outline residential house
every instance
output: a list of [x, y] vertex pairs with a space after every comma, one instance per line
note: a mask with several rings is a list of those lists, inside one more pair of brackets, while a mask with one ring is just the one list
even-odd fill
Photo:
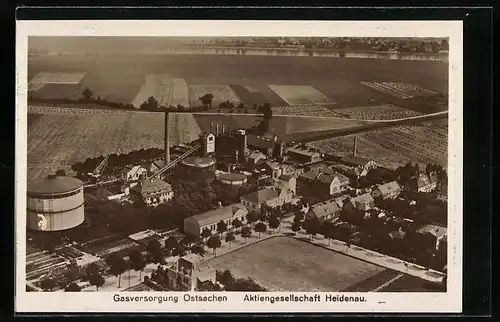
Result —
[[250, 211], [259, 213], [261, 209], [262, 204], [266, 204], [268, 206], [272, 208], [286, 204], [291, 203], [293, 198], [293, 193], [288, 189], [266, 188], [241, 197], [241, 203]]
[[184, 219], [184, 232], [195, 237], [200, 237], [204, 229], [207, 228], [213, 233], [217, 233], [217, 224], [222, 220], [227, 224], [228, 228], [232, 228], [232, 223], [234, 219], [239, 219], [243, 224], [246, 220], [246, 215], [248, 214], [248, 210], [241, 204], [235, 204], [217, 208], [201, 214], [192, 216]]
[[266, 171], [266, 175], [267, 173], [273, 180], [277, 180], [282, 174], [282, 168], [280, 164], [280, 163], [273, 161], [265, 161], [263, 167]]
[[356, 168], [360, 168], [367, 171], [377, 168], [377, 165], [375, 161], [365, 158], [357, 156], [350, 154], [348, 154], [341, 158], [340, 162], [349, 166]]
[[149, 174], [153, 174], [155, 173], [164, 167], [164, 161], [163, 159], [160, 159], [149, 162], [148, 162], [142, 165], [147, 171]]
[[349, 179], [347, 177], [340, 173], [328, 168], [326, 168], [320, 172], [309, 171], [299, 176], [298, 183], [298, 189], [304, 194], [316, 193], [328, 195], [333, 195], [342, 191], [347, 187], [349, 183]]
[[444, 242], [445, 244], [447, 237], [447, 229], [448, 228], [435, 225], [427, 225], [417, 230], [417, 233], [425, 235], [430, 235], [434, 237], [436, 242], [436, 250], [438, 250], [440, 246], [440, 244]]
[[366, 176], [368, 172], [369, 171], [361, 167], [353, 167], [342, 164], [336, 164], [329, 167], [332, 169], [340, 172], [347, 176], [348, 178], [353, 179], [355, 178], [358, 179], [361, 177]]
[[149, 178], [131, 188], [131, 194], [135, 197], [140, 199], [148, 206], [154, 207], [164, 202], [170, 201], [173, 197], [174, 193], [170, 184], [158, 178]]
[[200, 255], [192, 253], [179, 258], [175, 264], [165, 269], [161, 268], [154, 271], [152, 275], [152, 280], [157, 280], [159, 276], [165, 274], [167, 278], [160, 279], [169, 285], [161, 285], [173, 291], [197, 291], [198, 287], [201, 283], [209, 281], [216, 284], [216, 269], [209, 265], [207, 261], [203, 259]]
[[336, 218], [340, 215], [340, 209], [334, 200], [326, 203], [322, 204], [315, 205], [309, 208], [309, 210], [306, 214], [306, 219], [310, 219], [315, 218], [319, 219], [321, 221], [331, 221]]
[[351, 211], [357, 210], [362, 211], [366, 211], [374, 207], [374, 200], [370, 193], [365, 193], [353, 198], [350, 198], [345, 201], [343, 205], [343, 210], [350, 212]]
[[287, 155], [293, 160], [301, 164], [309, 164], [317, 162], [319, 162], [322, 160], [321, 153], [313, 149], [309, 148], [292, 147], [287, 149]]
[[138, 180], [146, 178], [147, 174], [147, 170], [143, 167], [140, 165], [134, 165], [136, 166], [126, 167], [122, 170], [123, 181], [128, 181], [139, 181]]
[[282, 175], [278, 178], [276, 186], [280, 189], [286, 189], [290, 191], [293, 195], [295, 195], [297, 191], [297, 180], [295, 177], [288, 175]]
[[375, 199], [379, 198], [384, 199], [392, 199], [396, 197], [402, 192], [402, 188], [400, 186], [395, 180], [391, 182], [379, 185], [372, 191], [372, 195]]
[[437, 177], [436, 175], [432, 173], [428, 175], [424, 173], [420, 173], [418, 177], [411, 180], [410, 181], [409, 186], [410, 190], [416, 191], [419, 192], [430, 192], [436, 189], [437, 185]]

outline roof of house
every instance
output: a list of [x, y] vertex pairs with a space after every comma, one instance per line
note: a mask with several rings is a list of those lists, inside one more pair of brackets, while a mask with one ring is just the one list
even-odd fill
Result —
[[360, 166], [364, 166], [371, 160], [362, 157], [351, 155], [353, 154], [348, 154], [343, 157], [342, 157], [341, 161], [348, 164], [352, 164]]
[[281, 180], [288, 181], [292, 179], [293, 177], [290, 175], [282, 175], [278, 178]]
[[422, 234], [427, 233], [429, 233], [433, 235], [437, 238], [439, 238], [447, 234], [447, 229], [448, 228], [435, 225], [427, 225], [417, 230], [417, 232]]
[[232, 219], [235, 216], [245, 216], [248, 212], [244, 206], [240, 204], [234, 204], [229, 206], [221, 207], [217, 208], [204, 213], [192, 216], [185, 219], [196, 220], [200, 226], [204, 226], [210, 224], [216, 223], [222, 220]]
[[263, 153], [261, 151], [255, 150], [251, 152], [248, 156], [249, 159], [256, 159], [267, 158], [267, 156]]
[[136, 173], [142, 169], [146, 170], [140, 165], [136, 165], [131, 167], [129, 166], [125, 167], [123, 170], [123, 172], [127, 174], [132, 173], [132, 175]]
[[324, 204], [318, 205], [311, 208], [310, 209], [308, 215], [310, 214], [314, 214], [317, 218], [321, 218], [334, 214], [341, 212], [336, 202], [335, 201], [331, 201], [331, 202]]
[[279, 191], [273, 188], [266, 188], [241, 197], [242, 199], [255, 203], [260, 204], [279, 197]]
[[353, 201], [361, 203], [369, 203], [374, 202], [374, 200], [370, 193], [366, 193], [352, 198]]
[[396, 181], [394, 181], [384, 184], [378, 186], [378, 190], [385, 196], [385, 195], [389, 195], [395, 192], [400, 192], [402, 188], [399, 185]]
[[309, 172], [302, 173], [299, 177], [299, 179], [304, 179], [312, 181], [316, 179], [318, 175], [318, 173], [313, 171], [307, 171]]
[[274, 143], [272, 139], [254, 135], [247, 135], [247, 145], [250, 146], [257, 148], [262, 148], [267, 149], [272, 148], [274, 147]]
[[280, 167], [280, 163], [273, 161], [266, 161], [265, 163], [268, 167], [272, 169], [276, 169]]
[[404, 231], [396, 230], [388, 234], [391, 239], [401, 239], [405, 237], [406, 233]]
[[142, 184], [139, 184], [133, 187], [132, 186], [132, 190], [136, 191], [142, 194], [143, 196], [146, 195], [157, 193], [163, 191], [167, 192], [171, 192], [172, 190], [172, 186], [168, 183], [160, 179], [156, 178], [151, 178], [143, 181]]

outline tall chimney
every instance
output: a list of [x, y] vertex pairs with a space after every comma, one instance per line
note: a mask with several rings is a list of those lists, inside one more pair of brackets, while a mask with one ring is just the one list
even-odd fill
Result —
[[211, 121], [210, 126], [209, 132], [212, 132], [213, 134], [214, 126], [214, 122], [212, 122]]
[[222, 133], [224, 136], [226, 129], [226, 128], [225, 124], [222, 124]]
[[216, 136], [220, 135], [219, 134], [219, 123], [217, 123], [216, 126]]
[[164, 127], [164, 164], [166, 165], [170, 163], [169, 138], [169, 130], [168, 126], [169, 116], [169, 111], [165, 112]]
[[357, 135], [354, 136], [353, 149], [353, 156], [356, 156], [357, 150]]

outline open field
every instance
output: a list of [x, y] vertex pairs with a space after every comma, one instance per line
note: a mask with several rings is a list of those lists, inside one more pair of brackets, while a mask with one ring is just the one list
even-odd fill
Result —
[[141, 104], [148, 100], [149, 97], [155, 97], [158, 101], [159, 105], [164, 106], [169, 106], [172, 93], [172, 85], [170, 77], [168, 75], [158, 74], [148, 74], [145, 78], [145, 82], [136, 96], [133, 100], [132, 103], [136, 108], [140, 108]]
[[48, 83], [38, 88], [32, 89], [31, 92], [32, 97], [36, 98], [49, 99], [59, 99], [64, 98], [68, 99], [77, 100], [82, 97], [82, 94], [85, 87], [80, 84], [64, 84]]
[[[278, 135], [316, 131], [355, 127], [363, 123], [345, 119], [347, 120], [319, 118], [307, 118], [280, 116], [274, 116], [269, 121], [268, 133]], [[212, 115], [195, 115], [195, 117], [203, 131], [208, 131], [210, 128], [210, 123], [212, 122], [226, 125], [233, 129], [247, 129], [258, 124], [263, 119], [262, 117], [247, 115], [223, 115], [216, 114]]]
[[47, 84], [79, 84], [82, 79], [85, 75], [85, 73], [61, 73], [43, 72], [39, 72], [35, 77], [30, 80], [30, 83]]
[[[188, 85], [235, 84], [253, 87], [259, 92], [274, 106], [284, 105], [281, 99], [268, 88], [266, 84], [307, 84], [315, 88], [326, 96], [335, 100], [342, 107], [386, 103], [386, 100], [394, 100], [393, 104], [405, 107], [411, 99], [404, 100], [371, 88], [360, 83], [368, 79], [378, 82], [408, 83], [415, 84], [433, 91], [446, 93], [448, 84], [447, 75], [448, 64], [439, 62], [384, 60], [318, 57], [302, 57], [214, 55], [132, 55], [54, 56], [42, 56], [30, 57], [28, 69], [29, 76], [34, 77], [39, 71], [64, 72], [87, 72], [82, 82], [94, 75], [119, 75], [124, 73], [141, 75], [134, 81], [139, 83], [135, 89], [127, 89], [133, 93], [122, 99], [130, 104], [144, 82], [144, 73], [167, 73], [173, 78], [185, 79]], [[125, 94], [121, 89], [123, 82], [119, 77], [113, 86], [118, 88], [117, 92]], [[245, 104], [254, 104], [250, 98], [241, 97]], [[94, 90], [89, 82], [88, 86], [95, 92], [100, 92], [98, 88]], [[414, 104], [413, 109], [418, 109], [421, 104]], [[95, 86], [102, 86], [97, 81]]]
[[313, 104], [307, 105], [301, 105], [277, 107], [272, 107], [273, 115], [297, 115], [318, 116], [324, 116], [341, 117], [344, 116], [325, 107], [318, 105]]
[[253, 107], [254, 104], [261, 105], [267, 102], [271, 103], [271, 100], [262, 93], [257, 89], [253, 87], [235, 84], [229, 85], [232, 90], [244, 105], [248, 107]]
[[214, 97], [212, 103], [212, 108], [218, 107], [220, 103], [228, 101], [233, 103], [233, 104], [237, 105], [241, 102], [239, 98], [233, 91], [230, 86], [224, 85], [189, 85], [190, 106], [195, 107], [202, 106], [202, 102], [198, 99], [206, 94], [212, 94]]
[[210, 260], [210, 264], [218, 270], [222, 271], [228, 269], [235, 275], [239, 277], [252, 277], [260, 284], [272, 291], [340, 291], [385, 269], [350, 257], [292, 238], [284, 237], [275, 237], [243, 248]]
[[[36, 121], [32, 121], [28, 131], [28, 178], [36, 178], [47, 175], [59, 169], [70, 171], [71, 164], [92, 157], [113, 153], [127, 153], [133, 150], [155, 147], [162, 148], [163, 144], [164, 120], [156, 113], [134, 112], [105, 110], [62, 109], [52, 108], [41, 108], [32, 110], [37, 112]], [[171, 145], [190, 142], [196, 139], [201, 131], [194, 117], [190, 114], [175, 114], [170, 116], [170, 141]]]
[[184, 79], [172, 79], [172, 92], [171, 97], [170, 106], [176, 106], [181, 105], [188, 109], [190, 102], [189, 90], [189, 87], [187, 83]]
[[[376, 130], [364, 133], [358, 134], [357, 153], [360, 156], [372, 159], [381, 165], [385, 167], [394, 169], [409, 162], [418, 162], [424, 165], [429, 162], [441, 164], [445, 169], [447, 166], [447, 150], [448, 140], [447, 127], [434, 125], [428, 126], [418, 126], [399, 126], [392, 128]], [[353, 144], [354, 135], [329, 139], [314, 142], [310, 144], [318, 148], [327, 153], [339, 154], [346, 153], [351, 153]]]
[[368, 106], [364, 106], [348, 108], [338, 109], [333, 112], [337, 116], [344, 116], [350, 118], [356, 119], [377, 120], [400, 119], [415, 116], [422, 115], [422, 113], [388, 104], [382, 104], [384, 105]]
[[304, 104], [315, 104], [332, 103], [332, 101], [322, 93], [313, 87], [309, 85], [269, 85], [269, 87], [289, 105]]

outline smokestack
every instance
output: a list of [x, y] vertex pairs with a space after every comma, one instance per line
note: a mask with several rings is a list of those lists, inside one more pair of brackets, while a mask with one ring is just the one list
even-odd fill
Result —
[[209, 131], [213, 133], [214, 129], [214, 122], [211, 122], [210, 125], [210, 130]]
[[216, 136], [220, 135], [219, 134], [219, 125], [217, 122], [216, 127]]
[[164, 128], [164, 164], [166, 165], [170, 163], [170, 159], [169, 142], [169, 130], [168, 126], [169, 116], [168, 110], [166, 113], [165, 111]]
[[227, 133], [228, 135], [231, 134], [231, 127], [227, 126]]
[[357, 150], [357, 135], [354, 136], [353, 149], [353, 156], [356, 156]]
[[224, 123], [222, 126], [222, 133], [224, 136], [226, 129], [226, 127]]

